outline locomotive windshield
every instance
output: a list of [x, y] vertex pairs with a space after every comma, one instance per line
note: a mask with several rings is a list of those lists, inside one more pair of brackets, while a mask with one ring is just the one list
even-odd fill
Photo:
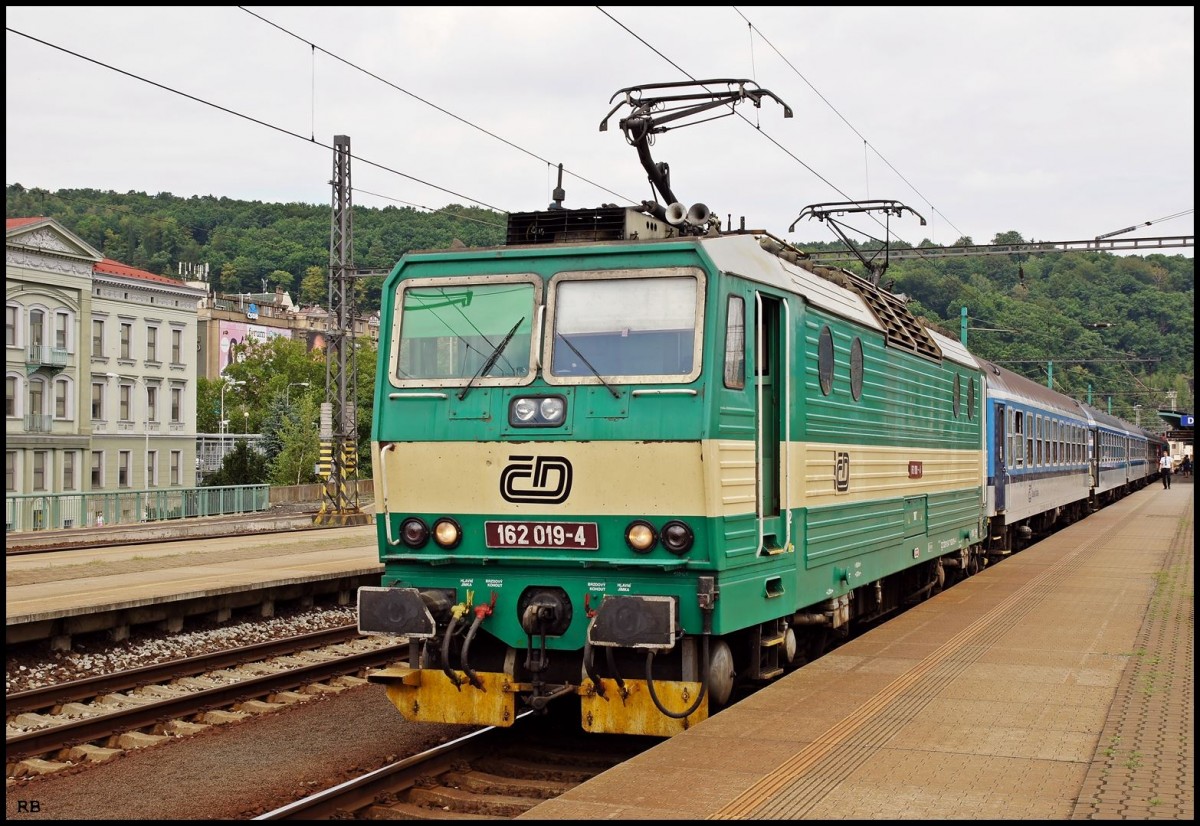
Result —
[[453, 283], [433, 281], [411, 281], [401, 285], [397, 303], [397, 332], [394, 359], [396, 384], [435, 383], [450, 386], [478, 384], [521, 384], [531, 377], [531, 347], [538, 297], [537, 285], [531, 280], [498, 280], [494, 279], [478, 282], [457, 279]]
[[618, 380], [690, 381], [698, 374], [699, 364], [700, 276], [691, 274], [650, 277], [643, 273], [614, 276], [610, 273], [559, 275], [551, 289], [551, 312], [548, 334], [550, 341], [547, 378], [563, 380], [593, 377]]

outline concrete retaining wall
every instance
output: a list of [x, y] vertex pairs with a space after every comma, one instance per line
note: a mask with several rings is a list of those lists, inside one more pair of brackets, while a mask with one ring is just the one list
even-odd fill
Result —
[[[295, 504], [300, 503], [318, 503], [322, 500], [324, 486], [320, 484], [271, 487], [269, 493], [269, 501], [271, 505]], [[347, 490], [349, 495], [369, 499], [373, 498], [373, 479], [352, 480], [347, 483]]]

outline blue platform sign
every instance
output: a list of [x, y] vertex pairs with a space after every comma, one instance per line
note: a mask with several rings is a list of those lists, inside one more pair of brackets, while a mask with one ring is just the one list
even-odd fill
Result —
[[1180, 427], [1194, 427], [1194, 414], [1181, 414], [1180, 419]]

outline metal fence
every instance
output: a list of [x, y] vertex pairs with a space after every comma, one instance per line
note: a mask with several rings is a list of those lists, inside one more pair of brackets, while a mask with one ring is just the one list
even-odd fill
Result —
[[265, 511], [270, 507], [270, 486], [265, 484], [218, 487], [129, 490], [110, 492], [6, 495], [6, 532], [34, 531], [149, 522]]

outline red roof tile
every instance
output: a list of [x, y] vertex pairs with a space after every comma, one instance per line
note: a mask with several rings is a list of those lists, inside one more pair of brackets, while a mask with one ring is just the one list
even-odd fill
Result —
[[111, 259], [106, 258], [93, 266], [94, 272], [102, 273], [145, 280], [149, 280], [181, 287], [185, 285], [181, 281], [134, 268]]
[[6, 218], [6, 232], [10, 230], [38, 222], [46, 220], [46, 217], [27, 217], [25, 218]]

